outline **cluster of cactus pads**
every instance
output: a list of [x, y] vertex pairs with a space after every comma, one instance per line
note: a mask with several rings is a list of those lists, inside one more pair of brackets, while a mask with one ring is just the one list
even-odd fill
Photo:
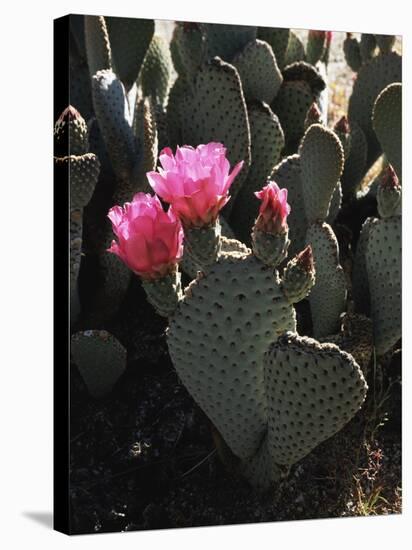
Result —
[[[292, 30], [212, 24], [176, 23], [170, 44], [156, 34], [154, 21], [96, 16], [70, 16], [70, 105], [62, 114], [55, 125], [55, 168], [68, 166], [70, 175], [71, 309], [73, 357], [94, 397], [107, 393], [126, 366], [126, 350], [113, 335], [104, 330], [123, 304], [133, 272], [139, 276], [149, 301], [168, 322], [167, 339], [170, 356], [179, 377], [214, 426], [219, 448], [229, 450], [232, 464], [256, 489], [266, 490], [285, 476], [291, 466], [344, 426], [362, 406], [367, 392], [367, 368], [374, 346], [379, 356], [391, 350], [401, 337], [401, 56], [394, 51], [394, 37], [363, 35], [360, 41], [348, 34], [344, 46], [345, 58], [357, 75], [347, 115], [332, 126], [328, 123], [327, 74], [331, 32], [310, 31], [305, 45]], [[355, 211], [366, 195], [377, 206], [376, 217], [356, 221], [363, 226], [357, 243], [347, 227], [349, 246], [342, 247], [340, 218], [345, 209]], [[370, 166], [383, 152], [387, 164], [368, 194], [360, 185]], [[167, 213], [154, 193], [171, 206]], [[197, 185], [197, 194], [190, 195], [189, 187]], [[160, 152], [161, 169], [156, 172]]]

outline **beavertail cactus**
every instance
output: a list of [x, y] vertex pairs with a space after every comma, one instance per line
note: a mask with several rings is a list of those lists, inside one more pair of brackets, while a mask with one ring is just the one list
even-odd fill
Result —
[[[181, 380], [212, 422], [235, 458], [236, 468], [258, 489], [265, 490], [281, 478], [282, 473], [319, 443], [339, 430], [361, 406], [366, 392], [366, 383], [355, 360], [336, 346], [322, 344], [296, 335], [296, 316], [293, 304], [305, 298], [310, 292], [315, 280], [315, 263], [310, 246], [287, 263], [282, 278], [277, 268], [285, 258], [289, 242], [287, 220], [290, 210], [287, 200], [287, 191], [271, 181], [256, 195], [261, 201], [260, 211], [252, 231], [253, 252], [237, 241], [216, 235], [219, 251], [199, 276], [181, 293], [176, 254], [166, 262], [166, 269], [157, 270], [148, 277], [146, 272], [133, 268], [141, 277], [149, 299], [161, 315], [169, 315], [168, 344], [171, 357]], [[184, 185], [186, 171], [201, 177], [210, 177], [211, 166], [220, 166], [219, 174], [230, 180], [229, 165], [219, 144], [213, 143], [195, 149], [179, 148], [175, 157], [170, 150], [165, 151], [160, 173], [148, 173], [151, 184], [172, 206], [181, 219], [186, 243], [199, 250], [207, 248], [207, 244], [200, 239], [195, 243], [190, 233], [193, 229], [204, 230], [217, 222], [216, 196], [207, 208], [191, 197], [193, 180], [183, 194], [179, 186]], [[128, 232], [128, 238], [144, 241], [151, 261], [164, 231], [153, 222], [151, 234], [142, 238], [132, 232], [147, 221], [138, 219], [143, 214], [136, 209], [136, 217]], [[301, 411], [304, 429], [291, 422], [287, 434], [278, 432], [287, 428], [286, 405], [290, 400], [298, 417]], [[321, 271], [333, 254], [323, 250], [314, 237], [318, 250], [318, 259]], [[121, 209], [115, 206], [111, 214], [121, 228]], [[175, 175], [179, 162], [185, 162], [184, 171], [178, 179]], [[285, 364], [280, 373], [272, 369], [280, 362]], [[219, 197], [225, 196], [228, 186], [219, 190]], [[159, 216], [167, 216], [158, 202]], [[302, 399], [292, 397], [298, 387]], [[276, 348], [279, 354], [274, 364], [272, 356]], [[207, 212], [211, 213], [211, 219], [202, 217]], [[197, 192], [201, 198], [204, 189], [200, 188]], [[302, 361], [302, 370], [295, 366]], [[313, 394], [308, 401], [303, 398]]]

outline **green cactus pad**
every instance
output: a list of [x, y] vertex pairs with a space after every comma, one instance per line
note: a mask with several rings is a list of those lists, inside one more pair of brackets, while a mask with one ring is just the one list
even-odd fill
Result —
[[402, 291], [401, 287], [402, 271], [401, 265], [402, 219], [399, 215], [390, 218], [382, 219], [372, 225], [369, 230], [366, 249], [366, 263], [371, 299], [371, 314], [374, 330], [374, 338], [377, 354], [381, 355], [391, 349], [402, 336]]
[[54, 157], [55, 165], [57, 169], [57, 182], [60, 179], [58, 175], [60, 171], [65, 175], [68, 166], [69, 170], [70, 186], [70, 204], [71, 208], [84, 208], [90, 200], [94, 191], [98, 178], [100, 170], [100, 164], [97, 156], [91, 153], [78, 156], [58, 157]]
[[146, 96], [151, 96], [154, 103], [162, 106], [166, 105], [168, 96], [172, 82], [172, 62], [169, 47], [165, 40], [159, 36], [154, 36], [147, 51], [141, 71], [140, 76], [143, 93]]
[[361, 58], [363, 63], [365, 63], [373, 58], [377, 45], [375, 35], [362, 33], [359, 45], [360, 52]]
[[111, 48], [105, 18], [102, 16], [94, 16], [84, 15], [84, 27], [86, 50], [90, 76], [92, 77], [97, 71], [104, 70], [108, 70], [112, 68], [112, 59]]
[[98, 122], [115, 174], [119, 180], [127, 180], [130, 178], [136, 159], [135, 137], [134, 137], [129, 118], [129, 110], [124, 88], [121, 82], [112, 71], [99, 71], [92, 77], [92, 90], [93, 102]]
[[309, 84], [304, 81], [284, 81], [277, 96], [271, 106], [273, 110], [278, 116], [285, 135], [286, 149], [289, 151], [296, 151], [299, 142], [304, 132], [304, 124], [307, 112], [315, 99]]
[[331, 199], [343, 169], [344, 155], [341, 143], [334, 132], [319, 124], [314, 124], [308, 128], [304, 136], [299, 149], [302, 180], [302, 188], [306, 214], [309, 222], [325, 219], [328, 214]]
[[174, 66], [179, 75], [184, 76], [186, 75], [189, 79], [194, 76], [205, 60], [206, 56], [206, 49], [205, 34], [202, 30], [201, 25], [195, 23], [191, 24], [180, 22], [176, 22], [170, 46]]
[[105, 331], [90, 330], [76, 333], [72, 336], [71, 343], [71, 353], [74, 361], [78, 368], [91, 395], [96, 398], [100, 398], [109, 393], [118, 379], [126, 369], [126, 350], [114, 336]]
[[255, 100], [265, 102], [269, 104], [273, 101], [278, 92], [283, 80], [282, 75], [277, 65], [275, 57], [272, 50], [268, 44], [261, 40], [256, 40], [247, 44], [245, 48], [233, 58], [232, 64], [237, 68], [242, 82], [242, 86], [246, 101], [251, 101]]
[[352, 121], [350, 132], [350, 147], [349, 154], [345, 162], [341, 180], [343, 196], [348, 198], [353, 197], [359, 186], [365, 174], [367, 165], [367, 143], [365, 135], [361, 128], [356, 122]]
[[250, 134], [247, 113], [239, 76], [234, 67], [216, 58], [199, 70], [196, 76], [193, 92], [188, 91], [182, 99], [183, 104], [180, 113], [182, 124], [182, 142], [194, 146], [212, 141], [217, 141], [223, 143], [227, 149], [227, 156], [232, 166], [244, 159], [244, 165], [241, 171], [232, 184], [230, 190], [232, 198], [228, 205], [230, 209], [236, 195], [246, 177], [250, 161]]
[[300, 460], [319, 444], [339, 431], [356, 413], [361, 407], [366, 396], [367, 385], [359, 366], [352, 356], [332, 344], [321, 344], [315, 340], [289, 332], [282, 336], [270, 348], [265, 357], [265, 382], [267, 391], [269, 416], [268, 447], [270, 455], [275, 463], [281, 465], [290, 465]]
[[345, 39], [343, 44], [343, 48], [346, 61], [351, 69], [355, 72], [359, 70], [362, 64], [362, 59], [360, 49], [360, 45], [358, 40], [349, 34]]
[[55, 125], [54, 131], [55, 149], [55, 155], [61, 157], [69, 155], [82, 155], [88, 151], [88, 131], [86, 123], [82, 116], [76, 109], [69, 105], [60, 116]]
[[368, 157], [367, 166], [369, 167], [377, 158], [381, 151], [379, 144], [372, 126], [372, 113], [374, 104], [377, 96], [385, 87], [394, 82], [400, 82], [402, 79], [402, 57], [395, 52], [385, 54], [381, 54], [375, 57], [363, 65], [359, 71], [358, 76], [354, 84], [353, 91], [349, 101], [348, 114], [351, 127], [353, 122], [357, 122], [365, 134], [368, 145]]
[[256, 103], [249, 106], [248, 113], [251, 141], [251, 153], [252, 159], [247, 178], [236, 198], [236, 202], [231, 220], [232, 225], [240, 239], [246, 243], [250, 243], [251, 230], [258, 213], [260, 201], [255, 197], [254, 193], [262, 188], [268, 180], [280, 158], [284, 145], [284, 135], [277, 116], [271, 110], [269, 106], [262, 103]]
[[272, 269], [264, 266], [250, 254], [238, 252], [233, 256], [221, 257], [205, 277], [200, 277], [189, 286], [170, 324], [168, 335], [168, 346], [174, 364], [180, 378], [195, 400], [211, 419], [234, 454], [245, 460], [256, 453], [266, 429], [266, 402], [263, 377], [263, 355], [271, 341], [284, 330], [294, 330], [296, 323], [293, 308], [285, 299], [279, 285], [279, 279]]
[[275, 168], [272, 174], [271, 179], [277, 183], [280, 188], [286, 188], [288, 191], [288, 202], [291, 207], [291, 211], [288, 217], [289, 235], [291, 242], [289, 249], [289, 255], [294, 255], [305, 247], [305, 237], [308, 224], [303, 199], [302, 185], [299, 155], [291, 155], [280, 162]]
[[375, 34], [375, 38], [378, 46], [381, 52], [384, 53], [389, 53], [392, 49], [395, 43], [396, 38], [395, 35], [383, 35]]
[[369, 315], [370, 309], [370, 297], [369, 284], [366, 263], [366, 250], [371, 228], [374, 224], [378, 223], [378, 219], [374, 218], [367, 218], [362, 227], [355, 253], [352, 277], [352, 291], [356, 309], [357, 312]]
[[305, 49], [303, 44], [299, 37], [291, 30], [289, 33], [289, 39], [287, 49], [285, 54], [284, 63], [285, 66], [295, 62], [305, 60]]
[[182, 145], [183, 141], [182, 132], [182, 118], [181, 113], [184, 108], [184, 98], [188, 88], [188, 84], [186, 78], [182, 76], [178, 76], [171, 89], [169, 95], [166, 113], [166, 118], [168, 138], [168, 146], [174, 149], [178, 146]]
[[402, 177], [402, 83], [394, 83], [386, 87], [378, 96], [374, 105], [373, 112], [373, 127], [378, 138], [380, 144], [389, 162], [393, 167], [400, 180]]
[[306, 59], [309, 64], [315, 65], [321, 59], [325, 49], [326, 34], [321, 32], [315, 33], [308, 32], [308, 38], [306, 48]]
[[316, 274], [316, 281], [309, 296], [309, 300], [311, 308], [314, 336], [318, 338], [335, 333], [339, 327], [339, 318], [345, 307], [347, 292], [345, 274], [339, 262], [339, 251], [337, 239], [329, 225], [325, 223], [316, 223], [309, 226], [306, 237], [306, 243], [312, 245]]
[[115, 71], [127, 90], [131, 88], [138, 77], [140, 69], [152, 39], [154, 31], [154, 20], [116, 17], [105, 17], [111, 45], [114, 67]]
[[253, 26], [247, 26], [224, 24], [200, 24], [202, 30], [205, 34], [206, 38], [206, 44], [207, 58], [212, 58], [218, 56], [226, 61], [231, 61], [235, 54], [239, 52], [251, 41], [256, 39], [257, 32], [257, 28]]
[[[146, 177], [147, 172], [156, 170], [158, 159], [158, 140], [156, 122], [156, 117], [152, 102], [148, 97], [137, 102], [134, 110], [133, 131], [136, 138], [139, 154], [136, 158], [135, 168], [133, 175], [133, 186], [132, 193], [139, 191], [142, 192], [150, 192], [151, 188]], [[129, 196], [124, 199], [129, 200], [133, 197]]]
[[282, 68], [285, 64], [285, 59], [286, 51], [288, 47], [289, 39], [289, 29], [278, 28], [258, 27], [257, 36], [260, 40], [266, 41], [272, 48], [274, 54], [279, 68]]

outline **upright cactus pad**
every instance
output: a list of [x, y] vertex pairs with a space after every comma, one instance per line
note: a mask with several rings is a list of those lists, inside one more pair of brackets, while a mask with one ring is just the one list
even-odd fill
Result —
[[196, 23], [190, 23], [176, 22], [170, 46], [174, 67], [177, 72], [180, 76], [186, 76], [189, 80], [197, 71], [206, 59], [206, 37], [201, 25]]
[[372, 126], [372, 113], [375, 101], [379, 93], [387, 86], [392, 83], [401, 81], [402, 75], [402, 58], [395, 52], [391, 52], [386, 54], [381, 54], [373, 58], [362, 66], [358, 73], [349, 102], [348, 112], [350, 125], [354, 121], [358, 123], [365, 135], [368, 145], [368, 166], [370, 166], [380, 154], [381, 150]]
[[284, 135], [277, 116], [273, 113], [268, 105], [261, 103], [254, 103], [248, 107], [248, 115], [251, 139], [251, 165], [245, 182], [237, 195], [231, 220], [234, 229], [242, 241], [249, 243], [252, 226], [258, 214], [258, 208], [259, 202], [254, 193], [260, 190], [265, 182], [269, 179], [275, 166], [279, 160], [284, 146]]
[[304, 125], [307, 112], [315, 99], [309, 84], [304, 81], [284, 81], [274, 101], [271, 106], [273, 110], [278, 116], [285, 135], [287, 150], [295, 152], [298, 144], [304, 132]]
[[288, 202], [291, 206], [291, 211], [288, 218], [289, 232], [291, 243], [288, 254], [292, 255], [301, 250], [305, 245], [305, 238], [308, 223], [303, 198], [302, 182], [299, 155], [295, 154], [285, 158], [275, 167], [271, 177], [280, 187], [288, 189]]
[[371, 34], [362, 33], [359, 45], [360, 47], [360, 53], [363, 63], [365, 63], [374, 57], [375, 50], [377, 45], [375, 35]]
[[341, 144], [335, 133], [319, 124], [314, 124], [308, 128], [299, 148], [303, 195], [306, 213], [309, 222], [325, 219], [328, 213], [331, 199], [343, 169], [344, 156]]
[[232, 203], [247, 174], [247, 169], [250, 164], [250, 133], [246, 107], [238, 73], [232, 66], [216, 58], [200, 69], [197, 73], [193, 92], [189, 91], [180, 99], [184, 104], [180, 112], [182, 125], [182, 142], [194, 146], [212, 141], [217, 141], [225, 144], [231, 165], [235, 165], [238, 161], [244, 160], [245, 165], [231, 187]]
[[366, 263], [366, 253], [371, 227], [379, 221], [375, 218], [367, 218], [363, 225], [357, 245], [355, 254], [352, 278], [352, 286], [353, 298], [355, 302], [356, 311], [368, 315], [370, 311], [370, 295], [368, 277]]
[[266, 267], [248, 253], [237, 252], [235, 256], [226, 256], [219, 259], [206, 276], [192, 282], [171, 321], [168, 336], [168, 344], [171, 356], [179, 376], [194, 398], [218, 428], [221, 434], [236, 456], [246, 460], [255, 453], [266, 430], [266, 401], [263, 374], [263, 356], [270, 342], [285, 330], [295, 330], [295, 316], [293, 306], [288, 303], [281, 290], [277, 276], [271, 268]]
[[339, 262], [338, 245], [335, 235], [329, 225], [325, 223], [314, 223], [307, 229], [306, 242], [311, 245], [314, 257], [316, 273], [316, 283], [311, 292], [309, 299], [312, 316], [314, 337], [318, 338], [335, 333], [339, 327], [339, 318], [345, 307], [347, 291], [345, 275]]
[[259, 27], [257, 33], [257, 37], [262, 40], [268, 43], [271, 47], [276, 59], [279, 68], [282, 68], [285, 64], [285, 57], [288, 46], [290, 30], [286, 28], [279, 28]]
[[305, 49], [303, 44], [299, 37], [291, 30], [289, 33], [289, 38], [284, 60], [284, 64], [285, 66], [295, 62], [305, 60]]
[[110, 42], [105, 19], [103, 16], [90, 16], [86, 15], [84, 18], [84, 29], [86, 50], [90, 76], [92, 77], [97, 71], [104, 70], [108, 70], [112, 68], [112, 56]]
[[371, 313], [374, 329], [374, 338], [377, 354], [382, 355], [394, 346], [401, 337], [402, 333], [402, 315], [401, 284], [402, 274], [401, 265], [402, 219], [399, 215], [380, 220], [369, 228], [369, 235], [366, 248], [366, 263], [371, 299]]
[[115, 383], [125, 370], [126, 366], [126, 350], [113, 335], [105, 331], [90, 330], [76, 333], [72, 336], [71, 343], [71, 353], [75, 363], [78, 367], [81, 374], [91, 395], [96, 398], [104, 397], [112, 388]]
[[383, 150], [388, 160], [392, 165], [400, 179], [402, 178], [402, 83], [395, 83], [389, 85], [379, 94], [374, 105], [373, 112], [373, 127]]
[[275, 57], [269, 44], [261, 40], [256, 40], [249, 43], [233, 60], [233, 65], [237, 68], [242, 82], [242, 86], [246, 101], [256, 100], [265, 102], [269, 104], [273, 101], [278, 92], [283, 80], [282, 75], [277, 65]]
[[59, 158], [55, 157], [56, 166], [68, 164], [69, 168], [70, 186], [70, 204], [71, 208], [84, 208], [90, 200], [94, 191], [98, 178], [100, 170], [100, 164], [98, 158], [93, 153], [85, 153], [87, 154], [76, 156], [72, 155], [67, 157]]
[[167, 102], [168, 96], [172, 82], [172, 62], [169, 47], [165, 40], [160, 36], [154, 36], [146, 53], [143, 65], [141, 68], [140, 76], [143, 92], [145, 96], [151, 96], [153, 102], [157, 105], [165, 106]]
[[99, 124], [114, 171], [119, 180], [126, 180], [130, 179], [136, 159], [135, 139], [132, 130], [129, 109], [124, 88], [121, 82], [112, 71], [99, 71], [93, 76], [92, 83], [92, 89], [93, 101], [97, 119]]
[[279, 338], [277, 342], [271, 346], [265, 357], [265, 375], [268, 399], [268, 450], [273, 461], [280, 465], [291, 465], [307, 455], [313, 448], [339, 431], [353, 416], [360, 408], [366, 396], [367, 385], [360, 369], [353, 357], [332, 344], [320, 344], [315, 340], [288, 332]]
[[138, 77], [140, 69], [153, 36], [154, 30], [154, 21], [150, 20], [116, 17], [105, 17], [111, 45], [114, 67], [116, 73], [118, 77], [123, 83], [126, 89], [129, 90]]
[[362, 64], [362, 59], [360, 49], [360, 45], [357, 39], [353, 37], [351, 33], [348, 32], [343, 44], [343, 48], [346, 61], [351, 69], [355, 72], [359, 70]]

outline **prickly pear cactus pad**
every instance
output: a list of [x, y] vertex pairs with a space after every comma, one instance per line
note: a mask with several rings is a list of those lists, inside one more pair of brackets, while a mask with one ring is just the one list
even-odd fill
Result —
[[339, 250], [336, 238], [330, 226], [325, 223], [316, 223], [309, 226], [306, 237], [306, 242], [311, 245], [314, 257], [316, 273], [316, 281], [309, 297], [311, 308], [314, 336], [317, 338], [335, 333], [339, 327], [339, 315], [344, 311], [347, 292], [345, 275], [339, 261]]
[[114, 66], [117, 74], [127, 90], [129, 90], [138, 77], [140, 69], [152, 39], [154, 31], [154, 21], [117, 17], [105, 17], [111, 47]]
[[367, 393], [367, 385], [359, 366], [352, 356], [332, 344], [321, 344], [311, 338], [299, 336], [295, 333], [288, 332], [271, 345], [265, 357], [265, 381], [268, 391], [268, 450], [274, 462], [280, 465], [291, 465], [305, 456], [320, 443], [338, 432], [356, 413], [361, 407]]
[[112, 68], [112, 56], [108, 32], [105, 18], [101, 16], [84, 16], [84, 25], [85, 43], [90, 76], [92, 77], [97, 71], [104, 70], [108, 70]]
[[93, 103], [100, 129], [102, 133], [110, 158], [114, 171], [119, 179], [126, 180], [130, 178], [134, 165], [136, 157], [135, 140], [132, 130], [130, 113], [124, 88], [121, 82], [111, 70], [99, 71], [92, 77], [92, 89]]
[[236, 203], [233, 209], [233, 214], [231, 219], [232, 225], [240, 239], [246, 243], [250, 242], [251, 229], [258, 213], [258, 201], [254, 195], [270, 177], [275, 166], [281, 157], [281, 153], [285, 143], [283, 131], [278, 118], [272, 111], [269, 106], [263, 103], [254, 103], [248, 107], [248, 112], [251, 140], [251, 164], [247, 177], [236, 198]]
[[289, 216], [289, 231], [291, 243], [288, 254], [293, 255], [304, 247], [307, 227], [307, 220], [305, 206], [303, 200], [303, 195], [300, 164], [300, 156], [296, 154], [285, 158], [276, 166], [272, 174], [272, 179], [278, 183], [280, 187], [284, 187], [288, 189], [288, 201], [291, 206], [291, 212]]
[[[181, 109], [182, 135], [183, 143], [194, 146], [214, 140], [224, 143], [227, 148], [229, 160], [232, 166], [243, 159], [245, 164], [239, 176], [231, 187], [232, 204], [237, 193], [247, 174], [247, 168], [250, 164], [250, 132], [246, 106], [238, 73], [231, 65], [216, 58], [198, 71], [193, 92], [188, 91], [182, 99], [185, 108]], [[215, 100], [218, 93], [219, 101]]]
[[381, 220], [370, 227], [366, 250], [366, 263], [371, 299], [371, 316], [373, 320], [375, 346], [378, 354], [383, 354], [396, 344], [402, 334], [402, 317], [401, 286], [402, 274], [401, 265], [402, 219], [399, 215]]
[[247, 101], [257, 100], [270, 104], [278, 93], [283, 80], [282, 75], [277, 65], [275, 57], [272, 50], [268, 44], [261, 40], [256, 40], [246, 45], [242, 52], [235, 57], [232, 64], [237, 68], [241, 79], [244, 94]]
[[352, 94], [349, 101], [348, 114], [350, 124], [353, 121], [357, 122], [365, 134], [368, 145], [368, 165], [374, 162], [380, 153], [380, 147], [373, 129], [372, 114], [375, 101], [380, 92], [391, 83], [402, 81], [402, 58], [397, 52], [384, 53], [373, 58], [364, 64], [359, 71], [358, 76], [354, 84]]
[[295, 314], [292, 305], [287, 302], [280, 288], [277, 273], [262, 264], [250, 254], [240, 252], [233, 256], [222, 257], [210, 270], [207, 276], [199, 278], [191, 284], [170, 323], [168, 338], [169, 350], [178, 375], [196, 401], [218, 428], [223, 438], [237, 457], [247, 459], [256, 452], [266, 429], [267, 415], [263, 368], [263, 356], [270, 342], [285, 330], [295, 330]]
[[379, 94], [374, 105], [373, 112], [373, 127], [383, 150], [388, 160], [392, 165], [400, 180], [402, 177], [402, 83], [395, 83], [388, 86]]
[[[306, 132], [299, 149], [303, 196], [307, 218], [310, 223], [317, 220], [325, 219], [328, 213], [332, 196], [343, 169], [344, 156], [342, 145], [334, 132], [319, 124], [315, 124], [310, 126]], [[323, 170], [318, 170], [321, 164]]]

